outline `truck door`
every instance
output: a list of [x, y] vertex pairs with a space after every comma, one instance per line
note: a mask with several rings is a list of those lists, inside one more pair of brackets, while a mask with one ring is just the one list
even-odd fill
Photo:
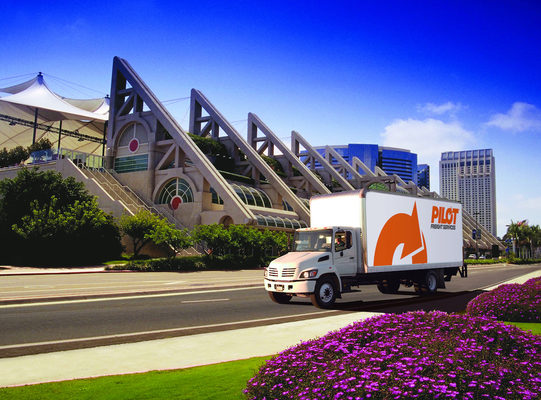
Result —
[[353, 239], [354, 237], [353, 232], [349, 230], [339, 230], [335, 232], [334, 249], [334, 264], [337, 271], [340, 276], [355, 275], [357, 267], [356, 252], [355, 244]]

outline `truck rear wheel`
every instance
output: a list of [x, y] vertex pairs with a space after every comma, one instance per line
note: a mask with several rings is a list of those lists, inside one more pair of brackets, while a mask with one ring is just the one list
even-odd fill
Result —
[[334, 284], [332, 280], [328, 277], [323, 277], [318, 280], [316, 284], [314, 293], [310, 295], [311, 301], [314, 306], [320, 308], [330, 308], [334, 303], [336, 299], [336, 289]]
[[436, 273], [432, 270], [428, 270], [425, 274], [420, 277], [418, 281], [415, 282], [414, 287], [415, 285], [415, 290], [418, 294], [423, 295], [431, 295], [437, 292], [438, 280]]
[[400, 285], [400, 281], [396, 279], [390, 279], [386, 280], [383, 280], [379, 282], [378, 281], [377, 287], [380, 292], [384, 294], [395, 294], [398, 292]]
[[280, 304], [287, 304], [291, 301], [292, 296], [288, 294], [276, 292], [268, 292], [270, 299], [274, 302]]

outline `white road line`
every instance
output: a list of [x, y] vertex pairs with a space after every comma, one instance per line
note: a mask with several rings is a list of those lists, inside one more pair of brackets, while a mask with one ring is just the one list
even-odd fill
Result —
[[83, 299], [75, 300], [53, 301], [49, 301], [34, 303], [0, 305], [0, 309], [12, 308], [31, 307], [48, 305], [67, 304], [86, 303], [93, 302], [110, 301], [127, 300], [145, 298], [154, 298], [165, 297], [182, 296], [196, 294], [204, 294], [224, 292], [259, 289], [264, 287], [262, 286], [258, 287], [253, 287], [237, 288], [225, 289], [207, 290], [187, 292], [177, 293], [152, 294], [144, 295], [137, 295], [105, 298]]
[[[32, 289], [32, 293], [43, 291], [53, 288], [58, 291], [66, 291], [81, 287], [80, 284], [59, 284], [57, 285], [37, 285], [23, 286], [23, 288]], [[127, 286], [131, 288], [140, 287], [147, 287], [148, 284], [141, 282], [137, 283], [133, 283], [111, 282], [111, 284], [107, 286], [92, 286], [98, 283], [90, 283], [86, 285], [89, 289], [114, 289], [118, 287], [124, 288]], [[188, 283], [193, 285], [208, 284], [208, 280], [196, 280], [192, 281], [187, 280], [183, 281], [143, 281], [149, 283], [158, 283], [164, 285], [170, 285]], [[11, 294], [21, 292], [26, 294], [29, 290], [18, 290], [20, 287], [4, 287], [0, 286], [1, 289], [7, 291]], [[220, 283], [235, 282], [239, 283], [239, 279], [220, 279]], [[38, 287], [49, 288], [47, 289], [38, 289]]]
[[112, 339], [115, 338], [130, 337], [148, 334], [155, 334], [171, 332], [179, 332], [196, 329], [212, 328], [216, 327], [236, 325], [241, 325], [243, 324], [277, 320], [285, 318], [290, 318], [323, 314], [337, 312], [336, 310], [326, 310], [317, 312], [291, 315], [250, 320], [213, 324], [203, 325], [190, 327], [176, 328], [148, 331], [128, 333], [124, 334], [108, 335], [84, 338], [68, 339], [64, 340], [29, 343], [25, 343], [0, 346], [0, 350], [22, 347], [30, 347], [46, 345], [60, 344], [75, 343], [94, 340]]
[[230, 299], [226, 298], [222, 298], [224, 299], [209, 299], [195, 300], [191, 300], [181, 301], [181, 303], [200, 303], [213, 302], [230, 301]]

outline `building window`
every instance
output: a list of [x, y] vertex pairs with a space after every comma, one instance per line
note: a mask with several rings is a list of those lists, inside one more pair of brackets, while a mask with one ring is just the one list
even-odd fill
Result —
[[300, 220], [281, 217], [256, 214], [257, 222], [258, 225], [268, 227], [273, 227], [294, 229], [305, 228], [308, 226], [304, 221], [300, 221]]
[[215, 190], [211, 186], [210, 190], [212, 197], [212, 203], [215, 204], [220, 204], [220, 205], [224, 204], [224, 202]]
[[141, 155], [122, 157], [115, 158], [114, 164], [114, 168], [115, 172], [119, 173], [123, 173], [140, 171], [144, 171], [148, 169], [148, 154]]
[[191, 188], [189, 184], [183, 179], [179, 178], [175, 178], [167, 182], [162, 189], [158, 197], [158, 204], [169, 204], [176, 208], [179, 204], [184, 203], [188, 203], [193, 202], [193, 193]]
[[268, 208], [272, 208], [272, 204], [268, 196], [263, 190], [250, 187], [243, 185], [231, 184], [231, 186], [242, 201], [246, 204], [255, 206]]

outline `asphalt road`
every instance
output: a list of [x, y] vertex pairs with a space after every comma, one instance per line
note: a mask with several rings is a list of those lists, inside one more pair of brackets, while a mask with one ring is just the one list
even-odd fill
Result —
[[[539, 266], [487, 267], [471, 268], [467, 279], [456, 278], [435, 296], [426, 298], [416, 297], [413, 288], [404, 288], [396, 295], [383, 295], [373, 286], [362, 286], [360, 292], [347, 294], [338, 301], [334, 310], [321, 310], [313, 307], [308, 299], [295, 298], [289, 306], [272, 303], [262, 287], [206, 289], [178, 292], [89, 299], [54, 301], [43, 300], [37, 303], [0, 305], [0, 357], [4, 357], [116, 343], [122, 343], [216, 331], [304, 319], [316, 318], [347, 312], [366, 311], [399, 312], [422, 309], [428, 310], [437, 309], [450, 312], [463, 310], [468, 301], [480, 293], [483, 288], [541, 269]], [[72, 286], [77, 281], [77, 290], [70, 286], [70, 293], [85, 293], [96, 288], [96, 282], [108, 281], [107, 292], [121, 293], [112, 291], [109, 279], [113, 279], [115, 287], [125, 291], [128, 286], [135, 285], [141, 290], [142, 279], [145, 283], [144, 290], [149, 292], [154, 289], [159, 292], [169, 280], [162, 274], [112, 274], [114, 279], [108, 274], [69, 276], [47, 276], [47, 296], [53, 296], [57, 293], [64, 293], [67, 278]], [[5, 277], [1, 278], [2, 299], [6, 286], [20, 297], [23, 291], [45, 277]], [[187, 275], [174, 274], [175, 281], [188, 280]], [[245, 282], [252, 282], [251, 270]], [[36, 296], [35, 292], [30, 291], [28, 297]], [[11, 282], [8, 278], [18, 278]]]

